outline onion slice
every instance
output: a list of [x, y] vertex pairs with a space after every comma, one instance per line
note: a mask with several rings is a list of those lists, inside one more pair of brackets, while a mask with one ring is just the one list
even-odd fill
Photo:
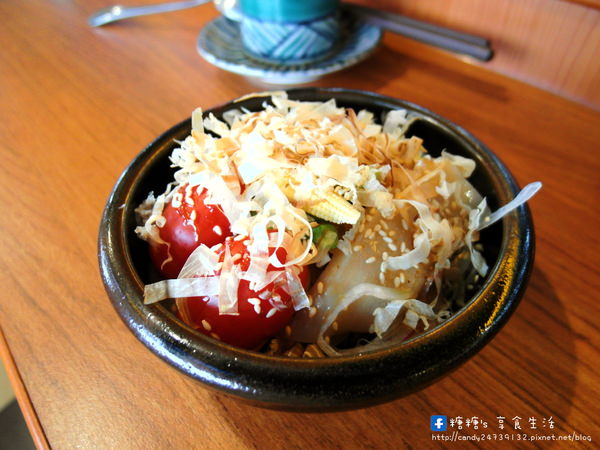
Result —
[[481, 230], [491, 225], [499, 220], [512, 211], [528, 201], [530, 199], [541, 189], [542, 183], [538, 181], [527, 184], [520, 192], [519, 192], [515, 198], [508, 203], [486, 217], [480, 222], [476, 228], [477, 231]]
[[215, 276], [208, 277], [188, 278], [183, 278], [164, 280], [151, 284], [145, 286], [144, 291], [144, 304], [148, 305], [170, 298], [193, 297], [197, 297], [215, 295], [219, 293], [219, 277]]

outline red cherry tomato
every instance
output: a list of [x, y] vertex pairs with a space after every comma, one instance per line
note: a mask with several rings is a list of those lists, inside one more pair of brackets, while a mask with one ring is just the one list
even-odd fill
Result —
[[219, 205], [206, 205], [205, 200], [207, 193], [206, 189], [185, 185], [180, 187], [169, 203], [165, 205], [163, 212], [166, 222], [164, 226], [159, 229], [159, 236], [168, 244], [159, 244], [151, 241], [150, 250], [152, 260], [156, 268], [167, 278], [176, 278], [189, 256], [202, 243], [209, 247], [224, 242], [225, 238], [231, 235], [229, 222]]
[[305, 291], [309, 289], [311, 279], [311, 275], [310, 270], [307, 266], [302, 266], [298, 275], [299, 278], [301, 283], [305, 290]]
[[[259, 291], [251, 290], [249, 280], [240, 280], [238, 290], [237, 315], [219, 314], [218, 296], [212, 296], [178, 299], [177, 304], [183, 320], [190, 325], [205, 334], [235, 346], [248, 349], [256, 348], [266, 340], [278, 334], [291, 319], [294, 313], [294, 309], [291, 298], [287, 291], [287, 281], [284, 270], [269, 265], [266, 272], [281, 271], [282, 275]], [[248, 269], [250, 262], [249, 252], [246, 246], [247, 241], [234, 240], [230, 236], [221, 249], [221, 261], [227, 246], [235, 263], [243, 271]], [[281, 248], [275, 253], [279, 261], [284, 262], [286, 258], [286, 251]], [[307, 280], [305, 275], [300, 275], [301, 280]], [[274, 249], [270, 248], [270, 255], [274, 254]]]

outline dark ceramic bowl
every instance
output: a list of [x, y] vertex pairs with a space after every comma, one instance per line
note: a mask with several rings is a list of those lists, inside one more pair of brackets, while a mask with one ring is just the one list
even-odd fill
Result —
[[[143, 305], [143, 287], [152, 277], [146, 243], [136, 238], [134, 210], [150, 191], [162, 192], [173, 174], [168, 157], [177, 144], [190, 133], [191, 121], [186, 120], [161, 135], [136, 157], [122, 174], [108, 200], [101, 222], [99, 240], [99, 259], [102, 278], [111, 301], [123, 320], [140, 341], [163, 360], [209, 387], [260, 406], [293, 410], [318, 411], [357, 408], [392, 400], [425, 387], [452, 371], [482, 348], [506, 322], [522, 297], [533, 264], [534, 250], [534, 234], [528, 207], [521, 206], [496, 224], [483, 231], [481, 238], [485, 248], [484, 255], [490, 267], [489, 274], [471, 300], [450, 319], [422, 335], [400, 345], [358, 356], [321, 359], [292, 359], [269, 356], [232, 347], [195, 332], [161, 304]], [[287, 91], [292, 99], [322, 101], [335, 98], [340, 106], [371, 110], [377, 116], [391, 109], [404, 108], [418, 118], [410, 127], [408, 133], [421, 137], [430, 153], [437, 155], [443, 150], [474, 159], [478, 165], [470, 181], [487, 199], [492, 210], [509, 201], [519, 192], [515, 181], [505, 166], [481, 143], [464, 129], [421, 107], [407, 102], [371, 93], [339, 89], [308, 88]], [[260, 109], [265, 98], [252, 98], [235, 104], [236, 108]], [[209, 111], [220, 117], [223, 112], [233, 107], [231, 103]]]

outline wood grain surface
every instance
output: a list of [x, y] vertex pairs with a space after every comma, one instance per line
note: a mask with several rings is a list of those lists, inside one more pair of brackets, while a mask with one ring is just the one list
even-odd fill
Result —
[[[104, 291], [98, 270], [96, 243], [101, 212], [112, 186], [129, 161], [158, 134], [188, 116], [197, 105], [207, 108], [265, 87], [212, 66], [197, 55], [194, 44], [199, 29], [217, 14], [210, 5], [183, 12], [147, 17], [100, 29], [88, 28], [85, 18], [105, 1], [77, 1], [5, 0], [0, 3], [0, 153], [0, 201], [3, 211], [0, 223], [0, 325], [4, 333], [2, 359], [14, 373], [22, 408], [40, 421], [31, 429], [41, 447], [46, 440], [52, 448], [212, 449], [251, 448], [436, 448], [444, 443], [432, 439], [430, 415], [477, 417], [488, 422], [488, 429], [462, 429], [463, 434], [552, 436], [572, 434], [590, 436], [592, 443], [578, 442], [591, 449], [600, 438], [598, 298], [600, 290], [598, 228], [600, 113], [438, 51], [395, 36], [386, 36], [380, 48], [365, 62], [312, 83], [317, 86], [335, 86], [373, 91], [418, 103], [462, 125], [488, 145], [506, 163], [521, 184], [540, 179], [545, 187], [530, 203], [537, 234], [536, 264], [525, 298], [507, 325], [487, 347], [458, 370], [424, 391], [377, 407], [340, 413], [304, 414], [258, 409], [211, 392], [158, 359], [133, 337], [114, 311]], [[513, 442], [521, 447], [567, 447], [568, 441]], [[500, 447], [501, 441], [446, 443], [447, 447]], [[497, 416], [506, 417], [506, 428], [500, 431]], [[514, 430], [514, 416], [520, 416], [522, 430]], [[528, 418], [536, 418], [537, 429], [532, 430]]]
[[495, 56], [485, 67], [510, 77], [532, 84], [600, 110], [600, 3], [596, 0], [573, 1], [561, 0], [500, 0], [490, 1], [468, 0], [433, 0], [425, 1], [403, 0], [350, 0], [443, 26], [486, 37], [491, 41]]

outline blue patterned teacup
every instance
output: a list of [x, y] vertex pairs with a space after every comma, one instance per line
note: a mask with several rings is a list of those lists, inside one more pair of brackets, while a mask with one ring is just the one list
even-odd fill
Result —
[[305, 63], [315, 61], [327, 57], [335, 47], [339, 34], [338, 0], [241, 0], [240, 5], [241, 19], [240, 28], [243, 46], [245, 50], [250, 56], [272, 62], [283, 64]]

